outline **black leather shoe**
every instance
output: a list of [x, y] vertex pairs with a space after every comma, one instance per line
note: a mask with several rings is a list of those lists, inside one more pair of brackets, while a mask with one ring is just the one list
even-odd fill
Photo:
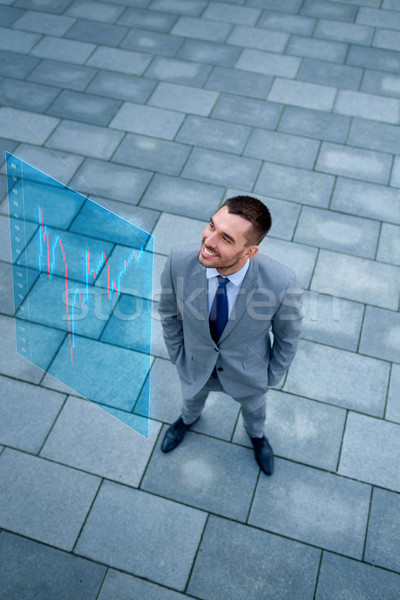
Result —
[[167, 430], [163, 441], [161, 446], [161, 450], [166, 453], [174, 449], [180, 444], [184, 437], [185, 433], [189, 430], [192, 425], [198, 421], [200, 417], [197, 418], [194, 422], [189, 425], [186, 425], [180, 416], [179, 419], [172, 424]]
[[251, 439], [255, 452], [255, 457], [258, 464], [264, 473], [268, 475], [272, 475], [274, 471], [274, 457], [272, 448], [267, 438], [264, 436], [261, 438], [252, 437]]

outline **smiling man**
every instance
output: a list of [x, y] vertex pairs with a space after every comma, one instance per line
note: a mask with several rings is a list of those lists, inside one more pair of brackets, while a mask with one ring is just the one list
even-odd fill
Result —
[[180, 246], [172, 250], [161, 277], [162, 291], [159, 304], [165, 342], [172, 363], [176, 365], [181, 384], [183, 397], [182, 414], [167, 430], [162, 445], [164, 453], [173, 450], [183, 439], [186, 432], [199, 418], [210, 391], [223, 391], [240, 403], [245, 427], [254, 447], [257, 462], [266, 475], [272, 475], [274, 467], [273, 451], [264, 432], [266, 412], [266, 393], [269, 388], [278, 384], [295, 356], [301, 327], [302, 307], [301, 293], [294, 272], [276, 261], [258, 252], [258, 246], [271, 227], [271, 218], [268, 208], [258, 199], [246, 196], [237, 196], [227, 200], [210, 220], [203, 233], [201, 246]]

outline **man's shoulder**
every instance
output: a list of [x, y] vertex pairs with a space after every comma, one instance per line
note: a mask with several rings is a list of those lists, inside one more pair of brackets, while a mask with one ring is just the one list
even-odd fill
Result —
[[258, 269], [258, 275], [260, 279], [264, 280], [267, 285], [273, 282], [277, 285], [285, 287], [292, 281], [296, 279], [296, 273], [291, 268], [265, 254], [258, 252], [254, 258]]
[[172, 266], [180, 269], [185, 268], [191, 268], [198, 264], [198, 257], [200, 249], [199, 244], [186, 244], [173, 247], [170, 252], [170, 257]]

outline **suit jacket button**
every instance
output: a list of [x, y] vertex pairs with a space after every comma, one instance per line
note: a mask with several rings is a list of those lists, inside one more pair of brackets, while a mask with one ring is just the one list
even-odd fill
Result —
[[223, 371], [223, 368], [222, 367], [218, 367], [217, 371], [218, 370], [219, 371]]

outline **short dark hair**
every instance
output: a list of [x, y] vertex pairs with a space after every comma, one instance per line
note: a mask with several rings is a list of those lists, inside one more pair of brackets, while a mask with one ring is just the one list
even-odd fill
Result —
[[221, 207], [227, 206], [229, 213], [239, 215], [252, 223], [252, 232], [250, 242], [251, 246], [253, 244], [258, 245], [266, 235], [272, 226], [272, 218], [269, 210], [263, 202], [256, 198], [248, 196], [235, 196], [225, 200]]

